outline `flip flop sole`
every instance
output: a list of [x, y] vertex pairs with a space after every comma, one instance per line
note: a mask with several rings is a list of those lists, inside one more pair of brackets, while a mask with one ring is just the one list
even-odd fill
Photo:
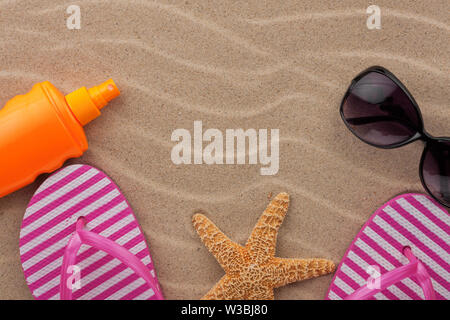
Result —
[[[369, 220], [362, 228], [347, 251], [338, 268], [325, 299], [340, 300], [351, 294], [357, 289], [366, 284], [371, 272], [375, 271], [384, 274], [409, 262], [403, 253], [403, 249], [409, 246], [414, 254], [426, 267], [430, 275], [437, 299], [450, 299], [450, 217], [447, 211], [430, 197], [419, 194], [405, 194], [392, 199], [375, 212]], [[380, 300], [416, 300], [424, 298], [422, 290], [417, 281], [412, 278], [408, 278], [376, 294], [373, 298]]]
[[[38, 189], [29, 203], [24, 216], [20, 233], [20, 256], [25, 277], [32, 294], [36, 299], [45, 300], [60, 299], [59, 291], [61, 267], [66, 245], [74, 232], [76, 223], [79, 217], [85, 217], [88, 230], [114, 241], [128, 250], [141, 260], [147, 267], [157, 282], [155, 271], [144, 235], [127, 201], [115, 183], [101, 171], [86, 165], [72, 165], [62, 169], [48, 178]], [[141, 278], [117, 259], [90, 246], [82, 245], [78, 253], [76, 262], [80, 272], [80, 288], [73, 290], [73, 299], [88, 300], [120, 299], [127, 300], [147, 300], [154, 299], [155, 294]]]

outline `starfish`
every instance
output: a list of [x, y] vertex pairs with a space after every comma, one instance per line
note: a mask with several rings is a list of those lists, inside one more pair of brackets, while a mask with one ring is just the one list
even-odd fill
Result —
[[253, 230], [245, 246], [232, 241], [210, 220], [202, 214], [197, 213], [193, 217], [193, 225], [204, 244], [213, 255], [226, 273], [220, 280], [202, 299], [211, 300], [250, 300], [254, 299], [267, 300], [274, 300], [274, 289], [291, 283], [316, 277], [330, 273], [336, 269], [333, 262], [328, 260], [315, 258], [309, 259], [292, 259], [275, 257], [275, 253], [278, 230], [283, 221], [287, 211], [289, 202], [289, 195], [285, 193], [279, 193], [271, 202], [263, 213]]

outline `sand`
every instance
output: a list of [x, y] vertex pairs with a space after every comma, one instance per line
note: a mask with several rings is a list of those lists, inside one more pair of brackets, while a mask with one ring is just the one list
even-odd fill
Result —
[[[376, 1], [382, 10], [382, 30], [367, 30], [367, 1], [248, 1], [238, 4], [233, 1], [97, 1], [75, 1], [82, 9], [82, 30], [67, 30], [65, 5], [55, 5], [55, 1], [28, 1], [0, 0], [0, 106], [15, 95], [27, 92], [35, 82], [49, 80], [66, 93], [83, 85], [92, 86], [112, 76], [123, 94], [105, 109], [102, 116], [86, 127], [90, 147], [83, 157], [68, 162], [94, 165], [110, 175], [128, 198], [150, 243], [152, 255], [165, 296], [170, 299], [193, 299], [201, 297], [223, 275], [223, 271], [201, 243], [191, 224], [191, 216], [198, 211], [204, 212], [234, 240], [243, 244], [272, 195], [285, 190], [292, 196], [289, 213], [279, 233], [277, 255], [281, 257], [326, 257], [338, 263], [357, 232], [376, 208], [395, 195], [410, 191], [424, 192], [419, 180], [418, 165], [423, 146], [419, 143], [389, 151], [373, 148], [357, 140], [345, 127], [338, 114], [340, 101], [351, 79], [366, 67], [377, 64], [387, 67], [404, 82], [420, 105], [428, 132], [440, 136], [450, 136], [449, 44], [448, 1]], [[192, 130], [194, 120], [201, 120], [206, 128], [280, 129], [280, 169], [276, 176], [260, 176], [259, 165], [174, 165], [170, 157], [172, 132], [179, 127]], [[21, 222], [27, 203], [45, 176], [33, 184], [0, 200], [0, 299], [32, 299], [24, 279], [19, 258], [18, 238]], [[322, 299], [332, 279], [331, 275], [276, 289], [276, 299]]]

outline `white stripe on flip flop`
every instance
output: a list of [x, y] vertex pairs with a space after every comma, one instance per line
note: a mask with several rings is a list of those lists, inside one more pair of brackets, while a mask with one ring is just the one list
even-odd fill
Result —
[[90, 169], [69, 183], [65, 185], [55, 192], [52, 193], [47, 196], [26, 209], [25, 217], [28, 218], [41, 209], [45, 206], [59, 198], [64, 196], [71, 191], [77, 187], [78, 187], [99, 173], [99, 171], [95, 169]]
[[[97, 269], [86, 276], [82, 278], [82, 285], [84, 285], [88, 284], [93, 281], [94, 281], [105, 273], [116, 267], [121, 264], [122, 264], [122, 262], [116, 258], [114, 258], [106, 264]], [[134, 255], [138, 253], [143, 241], [142, 242], [137, 244], [129, 250]], [[135, 234], [139, 234], [140, 232], [139, 228], [136, 228], [131, 231]], [[146, 261], [145, 258], [140, 261]]]
[[[138, 288], [144, 284], [148, 286], [143, 278], [140, 277], [128, 285], [122, 288], [110, 296], [105, 299], [107, 300], [119, 300], [125, 296]], [[153, 293], [150, 295], [153, 296], [154, 292], [152, 288], [149, 288], [145, 291]]]
[[[31, 284], [43, 277], [48, 273], [61, 266], [62, 262], [63, 256], [62, 256], [47, 265], [39, 271], [31, 275], [27, 279], [30, 284]], [[104, 237], [108, 237], [115, 232], [116, 232], [116, 228], [114, 226], [110, 226], [110, 227], [104, 230], [102, 234]], [[124, 226], [134, 220], [134, 219], [130, 214], [121, 220], [116, 222]], [[119, 243], [121, 245], [128, 241], [128, 236], [131, 232], [124, 235], [115, 242]], [[65, 242], [61, 241], [63, 243], [60, 244], [61, 248], [67, 245], [68, 241], [72, 234], [71, 234], [66, 237]], [[78, 255], [82, 254], [83, 252], [87, 250], [88, 246], [82, 246], [79, 251]], [[98, 221], [97, 223], [99, 224], [104, 221]], [[135, 236], [136, 236], [140, 233], [138, 232]], [[41, 274], [45, 272], [44, 275]]]
[[121, 281], [133, 273], [131, 270], [130, 272], [128, 268], [116, 274], [112, 277], [102, 283], [101, 285], [94, 288], [82, 296], [77, 299], [79, 300], [91, 300], [111, 287], [117, 283]]
[[[137, 244], [134, 247], [135, 252], [136, 250], [136, 254], [147, 248], [145, 241], [141, 241], [141, 242]], [[149, 259], [150, 259], [150, 262], [149, 261], [146, 265], [151, 262], [151, 260], [149, 256], [147, 255], [141, 259], [143, 263], [145, 262], [142, 260], [147, 259], [145, 260], [146, 262], [148, 258]], [[129, 238], [135, 238], [133, 236], [129, 236]], [[138, 228], [137, 228], [138, 230], [140, 229]], [[139, 232], [138, 233], [139, 235]]]
[[342, 300], [342, 298], [336, 294], [336, 293], [331, 290], [330, 289], [329, 294], [328, 296], [330, 300]]
[[[407, 246], [411, 246], [414, 254], [431, 269], [438, 274], [442, 276], [441, 277], [447, 273], [444, 269], [437, 264], [427, 255], [421, 250], [415, 246], [407, 239], [394, 229], [392, 226], [379, 216], [376, 216], [373, 220], [379, 227], [383, 229], [393, 238], [398, 242]], [[448, 291], [433, 279], [431, 279], [434, 288], [438, 293], [447, 298], [450, 298], [450, 295]]]
[[[39, 296], [56, 286], [59, 285], [60, 279], [60, 274], [58, 273], [55, 277], [34, 290], [35, 296]], [[99, 260], [108, 254], [102, 251], [98, 251], [97, 253], [91, 256], [84, 260], [80, 264], [80, 269], [82, 270], [91, 264]], [[63, 257], [62, 256], [54, 261], [55, 262], [51, 264], [56, 264], [56, 267], [51, 268], [44, 268], [37, 273], [37, 275], [32, 279], [36, 279], [35, 281], [45, 276], [59, 266], [63, 265], [62, 264]], [[116, 242], [121, 245], [129, 241], [130, 235], [139, 236], [140, 232], [139, 228], [135, 228], [117, 240]], [[91, 247], [83, 245], [80, 249], [80, 253], [85, 251]], [[115, 230], [111, 230], [111, 234], [116, 231]]]
[[[382, 237], [372, 229], [369, 227], [365, 227], [364, 233], [369, 237], [381, 247], [395, 259], [403, 265], [407, 264], [409, 262], [407, 258], [400, 252], [390, 244]], [[411, 286], [407, 285], [411, 290], [415, 292], [415, 293], [424, 300], [423, 291], [419, 285], [413, 281], [406, 281], [411, 284]], [[405, 283], [406, 286], [406, 282]]]
[[[59, 250], [68, 244], [69, 239], [74, 232], [61, 239], [32, 257], [30, 259], [23, 263], [24, 270], [28, 270], [30, 267], [44, 259], [48, 258], [48, 256]], [[125, 210], [128, 206], [125, 201], [123, 201], [117, 205], [106, 212], [101, 214], [100, 216], [93, 220], [89, 222], [89, 228], [92, 229], [123, 210]], [[112, 233], [110, 228], [108, 228], [103, 231], [105, 232]], [[75, 232], [75, 225], [73, 230]]]
[[445, 279], [445, 280], [450, 282], [450, 274], [431, 258], [419, 248], [413, 245], [410, 240], [409, 240], [392, 227], [390, 224], [380, 217], [378, 215], [372, 220], [376, 223], [382, 228], [398, 242], [405, 245], [409, 245], [413, 247], [413, 253], [417, 255], [417, 257], [425, 263], [435, 272]]
[[425, 196], [421, 195], [417, 195], [413, 197], [418, 201], [424, 206], [437, 218], [442, 221], [448, 226], [450, 226], [450, 218], [449, 214], [437, 206]]
[[381, 236], [372, 229], [372, 228], [368, 226], [364, 229], [363, 233], [373, 240], [376, 243], [394, 258], [402, 264], [406, 264], [410, 261], [403, 255], [404, 254], [395, 248]]
[[348, 295], [352, 294], [354, 291], [354, 289], [350, 287], [350, 286], [337, 276], [336, 277], [334, 281], [334, 284]]
[[402, 198], [398, 200], [397, 199], [397, 203], [407, 212], [412, 215], [424, 226], [433, 233], [439, 235], [442, 239], [441, 235], [447, 238], [443, 238], [443, 239], [446, 244], [450, 243], [450, 235], [439, 227], [439, 226], [432, 221], [425, 215], [418, 210], [413, 206], [412, 206], [406, 199]]
[[52, 186], [72, 173], [78, 169], [82, 167], [82, 165], [73, 165], [66, 167], [63, 169], [47, 178], [43, 184], [37, 189], [36, 194], [37, 195]]
[[151, 298], [154, 294], [153, 290], [151, 289], [149, 290], [147, 290], [141, 294], [134, 298], [134, 300], [147, 300]]
[[[34, 295], [38, 297], [43, 294], [60, 284], [60, 274], [58, 273], [54, 278], [48, 281], [38, 288], [34, 289]], [[97, 253], [86, 259], [81, 262], [80, 265], [81, 272], [85, 268], [101, 259], [107, 255], [107, 254], [102, 251], [98, 251]], [[116, 242], [122, 245], [128, 241], [128, 237], [125, 235]], [[140, 234], [139, 228], [136, 228], [129, 232], [132, 233], [136, 236]], [[79, 251], [85, 251], [91, 247], [83, 245]], [[58, 259], [60, 266], [62, 263], [62, 257]], [[45, 276], [44, 274], [40, 277]]]
[[[82, 192], [78, 194], [74, 197], [63, 203], [48, 213], [42, 216], [27, 226], [21, 229], [20, 236], [22, 238], [41, 226], [47, 223], [53, 219], [90, 196], [94, 195], [96, 193], [111, 183], [112, 182], [106, 177], [101, 180], [87, 189]], [[114, 191], [118, 192], [116, 188]]]
[[[93, 255], [79, 262], [78, 264], [81, 270], [84, 270], [101, 259], [102, 259], [109, 254], [99, 250]], [[137, 237], [140, 233], [139, 229], [135, 228], [128, 233], [117, 240], [115, 242], [120, 245], [124, 245], [126, 243], [132, 238]], [[83, 245], [81, 249], [84, 251], [92, 247], [85, 245]], [[143, 241], [137, 245], [138, 247], [142, 243], [143, 243]]]
[[[122, 280], [134, 273], [134, 271], [127, 267], [126, 269], [110, 278], [102, 283], [101, 285], [94, 288], [79, 298], [79, 300], [89, 300], [109, 289], [111, 287]], [[109, 271], [123, 263], [119, 260], [115, 258], [114, 259], [102, 267], [91, 273], [82, 279], [82, 285], [85, 285], [91, 282], [96, 280], [104, 274]], [[141, 260], [146, 266], [149, 262], [148, 255]], [[135, 254], [139, 251], [137, 251], [134, 246], [130, 251], [131, 253]]]
[[[363, 278], [358, 274], [350, 267], [344, 263], [343, 263], [340, 269], [343, 273], [344, 273], [361, 287], [366, 285], [367, 283], [365, 279]], [[378, 300], [388, 300], [386, 296], [380, 292], [380, 293], [375, 294], [374, 297]]]
[[[120, 260], [114, 258], [112, 260], [85, 276], [83, 276], [83, 264], [86, 263], [86, 266], [88, 266], [95, 262], [99, 260], [90, 259], [89, 263], [84, 262], [85, 260], [80, 264], [81, 272], [81, 286], [84, 286], [88, 284], [112, 269], [121, 264]], [[52, 288], [59, 285], [60, 281], [60, 276], [56, 277], [57, 281], [53, 283], [51, 287], [47, 288], [47, 290], [43, 291], [41, 294], [46, 292]], [[134, 247], [129, 250], [134, 254], [138, 252], [136, 248], [140, 248], [141, 242]], [[140, 234], [139, 228], [134, 228], [131, 232], [135, 233]], [[98, 252], [103, 254], [103, 257], [108, 255], [102, 251]], [[59, 297], [59, 293], [52, 297], [57, 299]], [[94, 287], [91, 291], [87, 292], [87, 295], [95, 289]], [[100, 255], [100, 259], [102, 258]]]
[[402, 216], [393, 208], [387, 205], [383, 210], [393, 219], [417, 238], [427, 247], [436, 254], [441, 257], [445, 261], [450, 261], [450, 256], [441, 246], [436, 243], [406, 219]]
[[[389, 271], [395, 269], [395, 266], [393, 265], [367, 244], [362, 240], [358, 239], [355, 243], [360, 249], [368, 254], [377, 264], [381, 266], [385, 269]], [[408, 278], [401, 281], [401, 282], [415, 292], [419, 297], [423, 298], [423, 293], [419, 286], [415, 282]], [[398, 293], [402, 292], [396, 285], [395, 287], [399, 290]], [[398, 298], [404, 298], [403, 296]]]
[[[50, 280], [45, 283], [40, 287], [35, 289], [34, 294], [34, 295], [38, 297], [39, 295], [43, 294], [54, 287], [60, 284], [60, 273], [58, 273], [54, 278]], [[101, 259], [107, 255], [105, 252], [101, 251], [97, 251], [97, 252], [88, 258], [90, 263], [88, 264], [91, 264]], [[63, 258], [61, 257], [54, 261], [58, 262], [59, 266], [61, 266]], [[83, 247], [82, 247], [82, 249], [87, 249]]]
[[[366, 270], [371, 265], [353, 251], [350, 251], [347, 256], [347, 257], [360, 267], [361, 269]], [[412, 300], [412, 298], [401, 290], [395, 285], [390, 286], [386, 289], [389, 291], [395, 296], [399, 299], [404, 300]]]
[[[112, 277], [106, 281], [101, 284], [101, 285], [85, 294], [84, 297], [80, 297], [80, 300], [86, 300], [86, 295], [91, 296], [90, 300], [97, 295], [102, 293], [107, 290], [114, 285], [127, 277], [135, 273], [132, 269], [128, 268], [120, 273]], [[106, 298], [106, 300], [118, 300], [127, 294], [135, 290], [140, 286], [146, 283], [143, 279], [139, 277], [139, 278], [125, 286], [111, 296]], [[147, 255], [141, 260], [144, 264], [148, 265], [150, 260]], [[104, 291], [97, 290], [97, 288], [98, 288]], [[134, 250], [138, 253], [140, 251]]]
[[[40, 244], [51, 237], [61, 232], [68, 227], [68, 223], [67, 219], [62, 221], [45, 232], [37, 236], [33, 239], [20, 247], [20, 254], [22, 255], [33, 249]], [[94, 202], [77, 212], [72, 215], [69, 219], [74, 222], [81, 216], [85, 216], [104, 205], [111, 201], [120, 195], [120, 193], [116, 188], [110, 192]], [[42, 251], [34, 254], [41, 256]], [[44, 251], [48, 252], [47, 247]]]
[[[108, 221], [108, 220], [114, 218], [118, 214], [129, 208], [128, 203], [124, 200], [116, 205], [112, 208], [105, 212], [104, 212], [95, 218], [89, 221], [86, 226], [87, 230], [91, 231], [97, 227], [101, 224]], [[133, 214], [128, 214], [123, 217], [101, 232], [102, 235], [108, 234], [108, 236], [112, 234], [111, 227], [115, 225], [124, 219], [130, 219], [128, 218], [134, 219]], [[109, 200], [110, 201], [116, 198], [116, 193], [113, 193], [114, 198]], [[102, 202], [100, 205], [104, 205]], [[87, 217], [87, 214], [83, 215]], [[118, 193], [117, 191], [117, 195], [119, 195]], [[97, 209], [97, 205], [96, 208]]]
[[[101, 259], [102, 259], [107, 256], [107, 252], [99, 251], [87, 259], [80, 263], [80, 269], [82, 270], [87, 267]], [[37, 291], [41, 294], [43, 294], [48, 291], [57, 286], [59, 286], [60, 282], [60, 274], [58, 274], [58, 275], [36, 290], [35, 289], [35, 293]], [[81, 276], [83, 275], [83, 271], [81, 271]], [[89, 249], [91, 247], [85, 246]], [[83, 281], [81, 285], [85, 284]], [[36, 293], [35, 296], [39, 296]], [[56, 295], [59, 296], [59, 293]], [[61, 262], [62, 264], [62, 260], [61, 258]], [[139, 235], [139, 230], [138, 233]], [[124, 243], [126, 242], [125, 240]]]

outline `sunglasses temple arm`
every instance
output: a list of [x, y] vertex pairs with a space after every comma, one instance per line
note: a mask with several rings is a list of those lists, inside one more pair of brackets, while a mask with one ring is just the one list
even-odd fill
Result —
[[413, 125], [400, 118], [389, 116], [374, 116], [370, 117], [361, 117], [349, 118], [346, 120], [349, 124], [354, 125], [363, 125], [378, 122], [399, 122], [401, 123], [410, 129], [415, 130], [416, 130]]
[[444, 200], [446, 200], [450, 199], [450, 190], [448, 182], [446, 166], [444, 162], [444, 158], [442, 157], [437, 157], [438, 161], [439, 168], [439, 172], [441, 172], [440, 177], [440, 189], [443, 196]]

